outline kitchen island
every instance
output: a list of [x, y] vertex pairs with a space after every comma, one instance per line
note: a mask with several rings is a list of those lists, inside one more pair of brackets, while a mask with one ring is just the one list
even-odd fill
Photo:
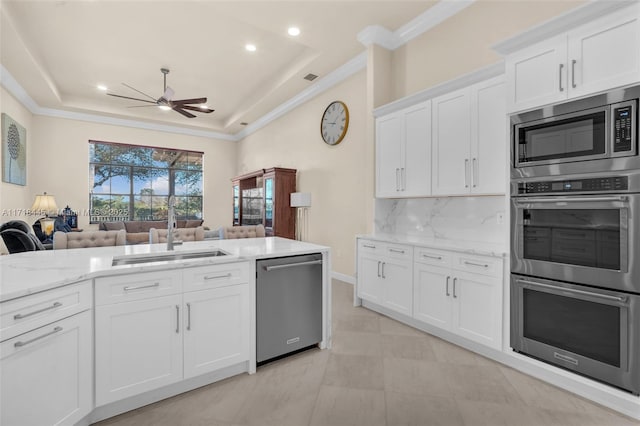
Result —
[[[164, 244], [94, 248], [22, 253], [0, 257], [0, 312], [2, 424], [53, 424], [88, 424], [240, 373], [256, 371], [256, 260], [320, 253], [322, 258], [322, 348], [329, 347], [331, 338], [330, 308], [330, 252], [328, 247], [280, 238], [271, 238], [186, 242], [168, 253]], [[218, 251], [224, 255], [209, 256]]]

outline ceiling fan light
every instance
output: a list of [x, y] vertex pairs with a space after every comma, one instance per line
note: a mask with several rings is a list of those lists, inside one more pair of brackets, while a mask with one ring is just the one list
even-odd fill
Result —
[[106, 91], [108, 90], [107, 86], [100, 84], [99, 84], [96, 86], [98, 90], [103, 91], [107, 92]]
[[168, 111], [172, 109], [170, 106], [164, 105], [159, 105], [158, 107], [162, 110]]
[[208, 105], [204, 104], [202, 104], [198, 106], [200, 107], [198, 108], [204, 109], [208, 109]]
[[300, 29], [297, 27], [293, 26], [288, 28], [288, 34], [292, 36], [298, 36], [300, 33]]
[[254, 52], [258, 49], [257, 48], [255, 45], [251, 44], [246, 44], [245, 47], [246, 50], [250, 52]]

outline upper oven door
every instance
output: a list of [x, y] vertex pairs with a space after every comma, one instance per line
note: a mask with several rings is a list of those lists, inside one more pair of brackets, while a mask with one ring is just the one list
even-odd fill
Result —
[[515, 166], [520, 167], [598, 159], [609, 156], [609, 144], [610, 130], [609, 123], [610, 109], [608, 105], [583, 111], [538, 120], [515, 125], [513, 135], [514, 141]]
[[570, 282], [593, 285], [619, 290], [640, 293], [640, 270], [636, 262], [630, 262], [640, 251], [636, 216], [640, 213], [640, 194], [621, 195], [512, 197], [511, 264], [512, 272]]

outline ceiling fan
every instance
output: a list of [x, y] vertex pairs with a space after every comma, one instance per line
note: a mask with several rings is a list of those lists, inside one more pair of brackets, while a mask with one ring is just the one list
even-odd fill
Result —
[[[151, 104], [153, 105], [142, 105], [130, 107], [128, 108], [157, 106], [164, 109], [171, 109], [189, 118], [194, 118], [197, 116], [189, 112], [190, 111], [205, 113], [211, 113], [215, 110], [207, 108], [204, 104], [208, 101], [206, 97], [177, 100], [172, 100], [174, 92], [171, 88], [166, 86], [166, 76], [170, 71], [166, 68], [160, 68], [164, 76], [164, 92], [162, 96], [156, 99], [153, 97], [124, 83], [121, 84], [147, 97], [152, 100], [136, 98], [109, 93], [106, 95], [127, 99], [139, 101]], [[201, 104], [199, 105], [188, 105], [190, 104]]]

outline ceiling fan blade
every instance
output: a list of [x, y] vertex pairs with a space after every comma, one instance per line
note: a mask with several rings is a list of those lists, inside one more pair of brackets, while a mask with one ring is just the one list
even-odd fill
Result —
[[207, 113], [211, 113], [215, 111], [213, 109], [197, 107], [196, 106], [184, 105], [179, 106], [179, 107], [186, 110], [190, 110], [198, 112]]
[[191, 118], [195, 118], [196, 116], [184, 110], [177, 106], [172, 108], [175, 111], [181, 114], [186, 117]]
[[172, 90], [168, 85], [162, 97], [163, 98], [169, 101], [170, 101], [174, 94], [173, 88]]
[[156, 102], [154, 100], [153, 102], [148, 100], [130, 97], [119, 95], [115, 94], [107, 93], [107, 95], [126, 99], [139, 101], [144, 102], [153, 103], [151, 104], [156, 104]]
[[151, 107], [157, 107], [159, 106], [155, 104], [151, 104], [149, 105], [143, 105], [129, 106], [126, 108], [134, 108]]
[[208, 98], [204, 97], [202, 98], [184, 99], [180, 100], [176, 100], [170, 101], [174, 104], [203, 104], [207, 102], [207, 99]]
[[127, 83], [121, 83], [125, 86], [153, 100], [156, 101], [156, 98], [153, 97], [131, 86], [126, 84]]

